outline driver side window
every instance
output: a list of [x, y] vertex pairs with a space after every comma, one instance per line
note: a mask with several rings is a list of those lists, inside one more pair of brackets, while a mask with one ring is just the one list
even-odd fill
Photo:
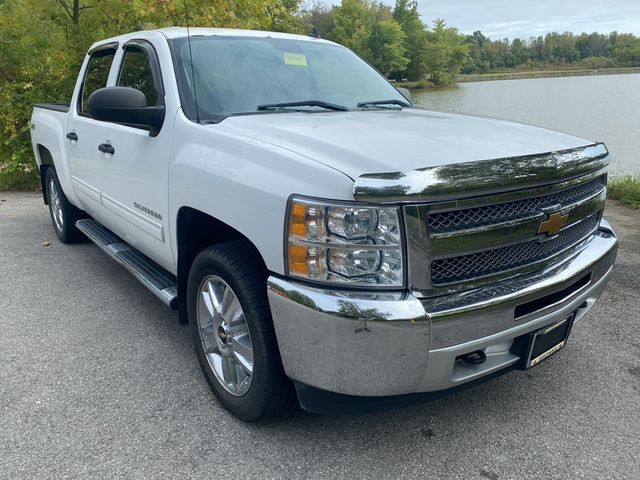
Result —
[[84, 116], [88, 116], [88, 100], [91, 94], [95, 91], [106, 86], [110, 70], [115, 54], [115, 49], [105, 49], [94, 52], [91, 56], [87, 65], [78, 103], [78, 113]]
[[145, 94], [148, 106], [156, 106], [158, 99], [158, 95], [149, 60], [146, 53], [138, 47], [133, 46], [126, 48], [117, 84], [119, 86], [135, 88]]

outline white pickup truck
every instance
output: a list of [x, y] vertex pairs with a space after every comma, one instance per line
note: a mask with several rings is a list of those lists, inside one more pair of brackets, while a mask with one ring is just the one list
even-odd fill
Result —
[[258, 31], [171, 28], [127, 34], [93, 44], [85, 59], [69, 105], [35, 105], [31, 122], [33, 149], [41, 175], [43, 193], [59, 240], [68, 244], [87, 237], [135, 276], [191, 327], [198, 359], [214, 394], [229, 411], [247, 421], [279, 414], [295, 395], [303, 408], [316, 412], [346, 412], [391, 406], [471, 384], [515, 368], [531, 368], [564, 346], [573, 325], [591, 308], [607, 284], [617, 252], [617, 237], [603, 217], [609, 155], [604, 145], [554, 131], [493, 119], [433, 112], [413, 105], [408, 97], [348, 49], [318, 38]]

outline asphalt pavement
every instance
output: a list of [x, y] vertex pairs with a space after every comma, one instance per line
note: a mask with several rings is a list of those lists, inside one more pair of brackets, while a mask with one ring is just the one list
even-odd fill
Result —
[[386, 413], [344, 417], [322, 417], [295, 410], [282, 419], [256, 424], [243, 424], [220, 408], [201, 374], [192, 346], [188, 328], [177, 323], [177, 316], [93, 244], [63, 245], [57, 240], [39, 193], [0, 193], [0, 479], [124, 478], [345, 479], [451, 478], [470, 479], [639, 479], [640, 471], [640, 213], [610, 204], [606, 215], [620, 234], [621, 246], [613, 278], [599, 303], [575, 326], [566, 349], [528, 372], [513, 372], [473, 389], [425, 404]]

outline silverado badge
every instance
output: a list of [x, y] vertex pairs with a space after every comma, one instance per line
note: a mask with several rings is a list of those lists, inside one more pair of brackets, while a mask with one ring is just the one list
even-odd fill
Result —
[[540, 223], [537, 232], [539, 234], [545, 234], [549, 237], [556, 235], [560, 230], [563, 226], [567, 224], [569, 215], [568, 213], [564, 214], [560, 212], [555, 212], [550, 214], [548, 218]]

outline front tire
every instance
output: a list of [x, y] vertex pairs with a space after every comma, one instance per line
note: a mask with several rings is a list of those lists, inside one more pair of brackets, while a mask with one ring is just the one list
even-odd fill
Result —
[[70, 203], [64, 193], [61, 187], [54, 167], [49, 167], [46, 171], [45, 184], [49, 210], [55, 232], [59, 239], [64, 243], [77, 243], [82, 241], [86, 238], [75, 226], [76, 221], [86, 217], [85, 213]]
[[233, 241], [206, 248], [194, 260], [189, 275], [187, 292], [188, 298], [188, 315], [197, 356], [208, 383], [221, 404], [235, 416], [246, 421], [254, 421], [275, 416], [285, 410], [290, 404], [293, 397], [292, 384], [285, 375], [280, 357], [266, 294], [266, 271], [261, 267], [262, 261], [247, 241]]

